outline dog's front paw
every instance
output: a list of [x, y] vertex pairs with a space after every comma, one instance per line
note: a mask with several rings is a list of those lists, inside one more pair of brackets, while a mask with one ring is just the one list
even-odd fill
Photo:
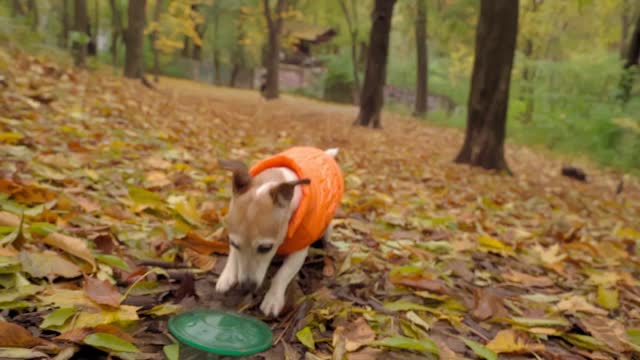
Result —
[[260, 306], [261, 311], [267, 316], [271, 316], [275, 317], [278, 316], [283, 309], [286, 301], [285, 294], [279, 291], [273, 291], [269, 290], [265, 296]]
[[224, 293], [231, 289], [237, 282], [237, 278], [236, 278], [235, 274], [232, 273], [228, 271], [223, 271], [216, 284], [216, 290], [217, 292]]

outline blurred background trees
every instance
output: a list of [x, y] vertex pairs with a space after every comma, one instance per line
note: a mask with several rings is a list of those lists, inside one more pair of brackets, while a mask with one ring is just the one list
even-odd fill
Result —
[[[262, 90], [265, 97], [274, 98], [284, 92], [368, 107], [368, 99], [375, 99], [366, 123], [385, 125], [377, 109], [415, 115], [436, 123], [464, 127], [468, 119], [477, 30], [482, 0], [152, 0], [140, 1], [114, 0], [13, 0], [0, 3], [0, 38], [44, 50], [72, 53], [77, 65], [92, 68], [110, 64], [116, 72], [139, 78], [143, 73], [188, 78], [217, 85]], [[585, 154], [602, 163], [629, 169], [640, 167], [640, 94], [638, 62], [640, 47], [640, 2], [633, 0], [573, 0], [569, 1], [521, 0], [518, 5], [517, 37], [506, 106], [506, 139], [529, 144], [539, 144], [558, 151]], [[366, 73], [372, 64], [380, 67], [383, 53], [371, 33], [376, 23], [376, 5], [392, 4], [385, 75], [368, 86]]]

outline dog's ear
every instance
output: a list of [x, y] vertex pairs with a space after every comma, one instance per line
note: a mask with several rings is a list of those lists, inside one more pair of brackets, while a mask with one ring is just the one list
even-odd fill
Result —
[[299, 180], [281, 183], [270, 190], [270, 194], [275, 205], [279, 207], [284, 207], [288, 206], [292, 199], [294, 192], [295, 187], [299, 185], [307, 185], [311, 183], [310, 179], [305, 178]]
[[219, 160], [219, 166], [227, 170], [232, 171], [233, 175], [233, 190], [234, 194], [238, 195], [244, 193], [249, 187], [251, 183], [252, 178], [245, 164], [240, 161], [234, 160]]

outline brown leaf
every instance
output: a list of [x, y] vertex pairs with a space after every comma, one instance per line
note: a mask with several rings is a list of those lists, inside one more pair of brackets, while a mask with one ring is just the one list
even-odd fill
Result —
[[65, 332], [54, 338], [54, 340], [60, 340], [67, 341], [79, 344], [83, 344], [82, 343], [85, 337], [95, 332], [95, 330], [88, 328], [76, 328]]
[[624, 325], [616, 320], [607, 318], [603, 316], [588, 316], [580, 319], [580, 323], [584, 326], [585, 330], [595, 338], [605, 343], [615, 352], [620, 353], [631, 349]]
[[473, 293], [474, 297], [474, 303], [472, 315], [476, 320], [486, 320], [501, 314], [505, 314], [506, 312], [501, 298], [494, 294], [493, 290], [489, 288], [476, 288]]
[[101, 280], [91, 277], [85, 277], [84, 289], [85, 295], [97, 303], [114, 307], [119, 307], [121, 300], [121, 295], [117, 287], [105, 280]]
[[527, 286], [538, 287], [546, 287], [553, 286], [554, 282], [549, 277], [543, 276], [534, 276], [524, 273], [512, 270], [508, 270], [508, 272], [504, 273], [502, 276], [505, 280]]
[[68, 253], [86, 261], [95, 269], [95, 259], [87, 245], [83, 240], [58, 233], [51, 233], [43, 239], [44, 243], [63, 250]]
[[16, 347], [29, 348], [46, 343], [44, 340], [35, 337], [26, 329], [19, 325], [8, 322], [0, 322], [0, 347]]
[[345, 350], [348, 352], [352, 352], [374, 341], [376, 337], [375, 331], [370, 327], [364, 317], [359, 317], [353, 322], [348, 323], [346, 326], [338, 326], [334, 333], [334, 345], [340, 339], [345, 340]]
[[182, 238], [173, 240], [175, 243], [191, 249], [201, 254], [208, 255], [213, 253], [224, 254], [228, 254], [229, 248], [229, 243], [217, 240], [208, 240], [204, 238], [195, 232], [190, 232]]
[[401, 285], [421, 290], [425, 290], [440, 294], [448, 294], [448, 289], [445, 284], [441, 280], [437, 279], [413, 278], [404, 277], [402, 278], [392, 280], [394, 284]]
[[322, 273], [324, 277], [332, 277], [334, 276], [336, 271], [335, 264], [332, 258], [328, 256], [325, 255], [323, 259], [324, 263], [323, 269]]
[[209, 271], [213, 269], [215, 266], [217, 259], [216, 257], [201, 254], [187, 247], [184, 251], [184, 261], [201, 270]]

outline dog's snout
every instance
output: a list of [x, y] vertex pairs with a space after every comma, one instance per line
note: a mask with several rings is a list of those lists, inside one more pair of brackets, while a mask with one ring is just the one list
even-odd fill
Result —
[[241, 282], [239, 288], [244, 292], [255, 292], [258, 288], [258, 283], [254, 280], [251, 279]]

